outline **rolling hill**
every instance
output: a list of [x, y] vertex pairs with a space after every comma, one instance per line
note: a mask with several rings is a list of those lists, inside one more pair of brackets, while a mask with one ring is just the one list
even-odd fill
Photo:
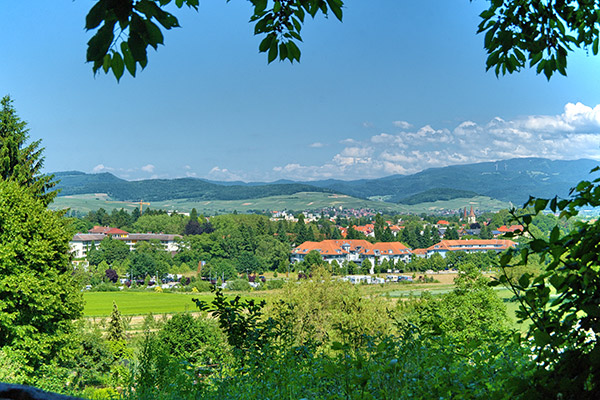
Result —
[[297, 193], [308, 193], [341, 194], [361, 199], [376, 199], [381, 201], [411, 205], [427, 202], [445, 201], [457, 198], [470, 198], [478, 195], [516, 204], [523, 204], [530, 195], [542, 197], [567, 196], [570, 188], [581, 180], [590, 179], [589, 171], [598, 163], [593, 160], [551, 160], [540, 158], [516, 158], [502, 161], [450, 166], [441, 168], [431, 168], [412, 175], [395, 175], [377, 179], [347, 181], [333, 180], [302, 182], [279, 181], [271, 183], [218, 182], [192, 178], [127, 181], [108, 173], [90, 174], [74, 171], [54, 173], [60, 182], [57, 188], [61, 190], [60, 196], [69, 196], [99, 193], [105, 193], [114, 201], [138, 201], [165, 202], [170, 200], [203, 201], [237, 201], [282, 196], [291, 196]]

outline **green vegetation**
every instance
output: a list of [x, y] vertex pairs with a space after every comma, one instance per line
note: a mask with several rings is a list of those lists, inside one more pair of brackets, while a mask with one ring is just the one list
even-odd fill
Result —
[[[151, 202], [152, 209], [175, 210], [186, 211], [196, 208], [200, 214], [211, 215], [229, 213], [236, 211], [242, 213], [259, 211], [264, 212], [271, 210], [304, 210], [319, 209], [327, 207], [360, 208], [366, 208], [388, 213], [438, 213], [445, 210], [455, 210], [459, 208], [472, 205], [479, 210], [496, 211], [507, 208], [509, 203], [482, 196], [468, 198], [417, 204], [412, 206], [360, 199], [351, 196], [309, 192], [301, 192], [286, 196], [278, 196], [230, 201], [223, 200], [199, 201], [184, 199]], [[86, 213], [102, 208], [109, 211], [122, 208], [131, 211], [139, 208], [139, 203], [114, 201], [106, 195], [88, 194], [82, 195], [58, 196], [50, 206], [53, 209], [69, 209], [82, 213]]]
[[[198, 297], [198, 294], [194, 295], [182, 293], [167, 293], [149, 292], [120, 291], [116, 292], [90, 292], [84, 293], [85, 306], [84, 309], [84, 316], [104, 317], [110, 315], [114, 303], [118, 305], [120, 312], [124, 315], [145, 315], [151, 313], [155, 314], [185, 312], [193, 309], [193, 305], [191, 301], [191, 297]], [[201, 298], [207, 298], [210, 296], [204, 295], [200, 295]]]
[[[530, 199], [528, 205], [532, 208], [526, 213], [512, 211], [514, 218], [524, 225], [524, 231], [532, 238], [521, 249], [509, 252], [501, 257], [500, 265], [504, 273], [497, 283], [508, 284], [517, 297], [520, 305], [517, 315], [520, 320], [531, 319], [529, 334], [533, 339], [538, 362], [535, 372], [535, 384], [521, 387], [524, 396], [547, 397], [559, 392], [565, 398], [595, 399], [600, 391], [600, 345], [596, 333], [600, 331], [600, 322], [598, 308], [600, 301], [600, 291], [598, 239], [600, 232], [600, 221], [588, 222], [576, 221], [574, 229], [565, 234], [561, 233], [559, 226], [555, 226], [547, 237], [535, 234], [533, 218], [548, 207], [554, 212], [559, 212], [562, 218], [571, 218], [576, 216], [580, 207], [600, 207], [600, 177], [592, 182], [582, 181], [574, 188], [571, 199]], [[532, 255], [539, 255], [541, 261], [546, 263], [544, 270], [536, 276], [526, 272], [517, 280], [510, 275], [511, 270], [528, 266]], [[579, 365], [573, 370], [572, 365]], [[599, 171], [598, 167], [591, 172]]]
[[55, 186], [57, 182], [53, 181], [53, 177], [41, 174], [44, 159], [41, 154], [43, 150], [40, 146], [41, 140], [26, 144], [29, 138], [27, 124], [19, 118], [12, 104], [11, 96], [4, 96], [0, 101], [0, 179], [15, 182], [24, 187], [28, 187], [33, 195], [41, 199], [46, 206], [55, 197], [56, 193], [48, 191]]
[[466, 199], [480, 196], [476, 193], [471, 191], [460, 190], [448, 188], [434, 188], [422, 192], [399, 200], [399, 203], [409, 205], [414, 205], [422, 203], [427, 203], [439, 201], [445, 201], [455, 199]]
[[329, 189], [316, 187], [311, 185], [298, 183], [288, 184], [236, 185], [221, 185], [194, 178], [166, 179], [159, 179], [135, 181], [128, 181], [114, 177], [108, 178], [106, 173], [101, 175], [64, 172], [55, 174], [61, 181], [56, 188], [61, 190], [61, 196], [66, 196], [99, 193], [105, 193], [116, 201], [143, 201], [157, 202], [181, 199], [190, 199], [198, 202], [202, 201], [223, 200], [243, 200], [274, 196], [292, 195], [299, 192], [316, 192], [333, 193]]
[[0, 180], [0, 308], [2, 312], [0, 318], [0, 354], [9, 370], [19, 379], [29, 380], [40, 371], [44, 371], [52, 365], [65, 366], [75, 354], [77, 346], [74, 320], [81, 316], [83, 303], [79, 289], [72, 276], [72, 269], [68, 253], [70, 235], [66, 222], [58, 214], [48, 210], [42, 202], [34, 197], [29, 188], [20, 186], [14, 182]]

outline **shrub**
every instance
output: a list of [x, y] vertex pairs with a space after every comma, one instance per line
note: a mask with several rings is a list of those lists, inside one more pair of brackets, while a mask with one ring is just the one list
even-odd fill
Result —
[[248, 281], [244, 279], [237, 279], [232, 281], [228, 281], [227, 284], [226, 288], [229, 290], [236, 291], [250, 291], [252, 288]]

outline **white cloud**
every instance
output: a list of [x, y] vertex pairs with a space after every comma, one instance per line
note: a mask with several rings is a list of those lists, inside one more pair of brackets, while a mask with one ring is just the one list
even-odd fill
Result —
[[276, 167], [272, 170], [278, 178], [303, 179], [325, 179], [331, 177], [346, 179], [373, 178], [397, 173], [402, 174], [415, 173], [427, 168], [498, 160], [519, 157], [543, 157], [553, 159], [566, 159], [589, 158], [600, 160], [600, 105], [591, 107], [578, 103], [569, 103], [564, 108], [564, 112], [557, 115], [527, 116], [522, 118], [507, 120], [497, 117], [483, 124], [468, 120], [460, 123], [452, 129], [440, 128], [427, 124], [418, 129], [412, 129], [400, 121], [396, 121], [392, 124], [404, 131], [395, 133], [381, 133], [360, 141], [351, 137], [340, 142], [344, 147], [322, 165], [306, 165], [291, 163], [281, 167]]
[[309, 147], [314, 148], [320, 148], [324, 147], [324, 144], [320, 142], [315, 142], [311, 144], [310, 143]]
[[106, 166], [102, 164], [97, 164], [92, 170], [93, 173], [98, 173], [108, 171], [113, 171], [114, 169]]
[[141, 167], [140, 169], [145, 172], [151, 173], [154, 172], [155, 168], [155, 166], [151, 164], [147, 164], [147, 165]]
[[406, 130], [410, 129], [414, 126], [413, 125], [405, 121], [399, 120], [397, 121], [393, 121], [392, 124], [395, 127], [400, 128]]
[[211, 179], [217, 180], [228, 181], [242, 180], [242, 178], [237, 174], [225, 168], [221, 168], [216, 166], [209, 171], [208, 176]]
[[597, 105], [593, 108], [579, 102], [575, 104], [571, 103], [566, 104], [564, 108], [564, 113], [554, 116], [531, 116], [525, 119], [521, 124], [523, 128], [534, 131], [553, 133], [581, 132], [600, 129], [600, 105]]

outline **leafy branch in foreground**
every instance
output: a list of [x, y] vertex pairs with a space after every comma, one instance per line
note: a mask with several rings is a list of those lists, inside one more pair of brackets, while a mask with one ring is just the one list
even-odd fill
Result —
[[490, 0], [490, 7], [479, 15], [483, 19], [479, 26], [479, 33], [485, 33], [484, 46], [488, 54], [486, 66], [488, 70], [494, 68], [496, 75], [517, 72], [526, 67], [528, 62], [531, 69], [535, 66], [538, 74], [543, 73], [548, 80], [556, 72], [566, 76], [567, 60], [567, 53], [575, 48], [591, 49], [594, 55], [598, 55], [599, 39], [600, 15], [597, 10], [598, 5], [596, 1], [555, 1], [533, 0]]
[[[505, 273], [495, 284], [504, 283], [510, 286], [520, 302], [520, 309], [517, 314], [521, 321], [531, 319], [533, 323], [528, 332], [533, 338], [537, 354], [538, 371], [533, 386], [527, 385], [525, 392], [535, 398], [561, 395], [565, 399], [595, 399], [600, 389], [600, 348], [597, 335], [600, 329], [600, 221], [591, 222], [577, 221], [573, 230], [562, 236], [559, 227], [553, 228], [548, 239], [535, 237], [520, 248], [504, 254], [500, 261], [500, 267], [505, 271], [513, 267], [527, 264], [529, 256], [537, 253], [546, 264], [545, 272], [534, 278], [525, 273], [517, 282], [511, 282]], [[546, 199], [530, 198], [526, 205], [534, 208], [531, 213], [519, 215], [513, 210], [514, 218], [524, 226], [524, 232], [531, 232], [533, 217], [547, 208], [565, 218], [576, 217], [579, 207], [600, 207], [600, 182], [600, 178], [592, 182], [582, 181], [572, 190], [570, 199]], [[592, 172], [600, 170], [596, 167]]]
[[[138, 66], [142, 69], [148, 64], [147, 50], [148, 46], [157, 50], [159, 45], [165, 44], [162, 29], [169, 30], [180, 26], [176, 17], [165, 9], [174, 2], [170, 0], [98, 0], [86, 16], [85, 29], [97, 31], [88, 42], [87, 61], [92, 62], [94, 74], [101, 69], [106, 73], [112, 71], [118, 81], [126, 70], [134, 77]], [[255, 23], [255, 34], [264, 36], [259, 46], [259, 52], [266, 52], [269, 64], [276, 59], [293, 61], [300, 61], [301, 53], [297, 43], [302, 41], [300, 33], [306, 14], [314, 18], [319, 12], [326, 16], [331, 12], [338, 20], [342, 20], [343, 0], [278, 0], [271, 2], [267, 0], [249, 0], [253, 6], [253, 14], [249, 20]], [[200, 0], [174, 0], [175, 6], [180, 9], [184, 6], [198, 10]]]

